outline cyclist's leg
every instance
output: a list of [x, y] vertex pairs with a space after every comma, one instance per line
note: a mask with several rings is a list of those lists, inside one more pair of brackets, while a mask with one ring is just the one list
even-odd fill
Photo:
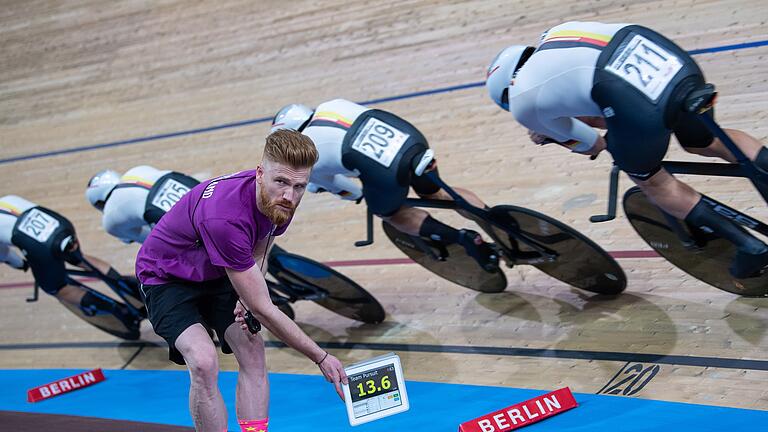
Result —
[[704, 201], [699, 193], [667, 172], [661, 169], [650, 178], [643, 180], [630, 176], [651, 201], [668, 213], [697, 227], [707, 227], [712, 231], [736, 245], [738, 249], [731, 266], [731, 272], [735, 277], [742, 278], [752, 276], [768, 263], [768, 247], [737, 224], [719, 215]]
[[[44, 291], [54, 297], [65, 306], [74, 311], [79, 311], [78, 315], [83, 319], [99, 327], [109, 327], [120, 333], [124, 332], [123, 328], [115, 327], [116, 323], [109, 325], [109, 320], [103, 320], [110, 315], [128, 329], [133, 331], [138, 329], [139, 318], [125, 305], [96, 291], [73, 283], [69, 283], [66, 277], [63, 262], [60, 268], [50, 263], [45, 265], [45, 276], [37, 276], [36, 281]], [[35, 272], [35, 268], [40, 266], [37, 262], [31, 262], [33, 273], [38, 275], [42, 272]]]
[[400, 231], [413, 236], [421, 236], [421, 228], [425, 220], [430, 217], [429, 213], [427, 211], [417, 208], [402, 206], [396, 212], [390, 215], [378, 215], [384, 220], [389, 223]]
[[685, 219], [686, 217], [701, 199], [701, 195], [688, 185], [679, 180], [662, 168], [648, 178], [639, 178], [630, 174], [630, 178], [641, 188], [646, 196], [655, 204], [669, 214], [679, 219]]
[[76, 265], [86, 270], [95, 270], [105, 275], [112, 277], [119, 276], [119, 274], [110, 264], [103, 260], [92, 255], [87, 254], [83, 254], [83, 256], [91, 266], [89, 266], [83, 262]]
[[498, 265], [498, 258], [495, 252], [488, 243], [484, 242], [481, 235], [475, 231], [467, 229], [458, 230], [434, 218], [427, 212], [421, 209], [409, 207], [402, 207], [392, 215], [380, 217], [398, 229], [410, 235], [425, 237], [448, 245], [457, 243], [464, 247], [468, 255], [477, 261], [480, 266], [489, 271], [494, 271]]
[[122, 294], [130, 296], [128, 299], [135, 307], [139, 308], [143, 307], [143, 303], [137, 281], [133, 280], [128, 280], [106, 261], [88, 254], [83, 254], [84, 259], [92, 266], [88, 266], [83, 262], [77, 265], [86, 270], [93, 270], [89, 267], [93, 267], [97, 271], [118, 283], [112, 285], [114, 289], [119, 289]]
[[[606, 76], [593, 87], [593, 97], [605, 109], [610, 108], [613, 115], [606, 118], [608, 129], [607, 139], [608, 149], [617, 165], [635, 181], [647, 197], [666, 212], [695, 226], [705, 226], [735, 244], [739, 251], [735, 257], [731, 267], [732, 274], [737, 277], [752, 275], [768, 262], [768, 247], [733, 222], [715, 213], [702, 199], [700, 194], [661, 168], [661, 162], [666, 152], [672, 131], [661, 109], [652, 105], [638, 92], [628, 89], [624, 83], [611, 76]], [[671, 124], [687, 144], [686, 131], [682, 130], [678, 116]], [[679, 106], [673, 106], [670, 111], [679, 110]]]
[[143, 304], [137, 283], [128, 283], [123, 279], [122, 275], [107, 262], [94, 256], [82, 253], [78, 240], [74, 239], [68, 250], [64, 252], [64, 258], [67, 262], [84, 270], [89, 271], [96, 271], [104, 275], [109, 278], [119, 282], [122, 281], [122, 284], [118, 283], [114, 288], [119, 289], [122, 295], [128, 295], [133, 298], [129, 300], [135, 308], [142, 308]]
[[[458, 243], [462, 245], [470, 256], [474, 258], [484, 269], [491, 271], [495, 270], [498, 264], [498, 258], [494, 250], [485, 242], [480, 234], [473, 230], [465, 229], [457, 230], [433, 218], [425, 211], [418, 209], [409, 209], [419, 211], [417, 220], [415, 211], [413, 215], [414, 220], [421, 222], [418, 229], [421, 236], [443, 241], [447, 244]], [[445, 200], [453, 200], [451, 196], [425, 176], [412, 175], [410, 183], [416, 193], [423, 198]], [[453, 189], [472, 205], [482, 208], [486, 207], [480, 198], [469, 190], [458, 188]], [[466, 218], [474, 220], [472, 214], [460, 210], [456, 210]], [[437, 172], [436, 162], [428, 169]]]
[[[710, 157], [718, 157], [729, 162], [733, 163], [737, 160], [720, 139], [714, 136], [698, 118], [697, 114], [682, 112], [673, 128], [675, 135], [682, 146], [687, 152]], [[759, 140], [743, 131], [734, 129], [722, 129], [742, 152], [746, 155], [748, 159], [756, 163], [762, 169], [768, 171], [768, 152]], [[714, 110], [710, 110], [706, 115], [714, 117]]]

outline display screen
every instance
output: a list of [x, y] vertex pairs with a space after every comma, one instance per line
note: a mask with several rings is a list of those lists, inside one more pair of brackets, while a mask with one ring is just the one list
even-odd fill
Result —
[[398, 406], [402, 405], [394, 364], [390, 364], [372, 370], [363, 372], [349, 376], [349, 388], [355, 415], [355, 417], [360, 417]]

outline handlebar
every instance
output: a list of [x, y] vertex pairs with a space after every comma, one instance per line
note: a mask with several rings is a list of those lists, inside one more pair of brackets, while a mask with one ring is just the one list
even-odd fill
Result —
[[607, 213], [602, 215], [594, 215], [589, 218], [590, 222], [595, 223], [599, 223], [614, 220], [616, 215], [618, 184], [618, 179], [620, 170], [618, 166], [614, 165], [609, 176], [609, 183], [608, 204]]

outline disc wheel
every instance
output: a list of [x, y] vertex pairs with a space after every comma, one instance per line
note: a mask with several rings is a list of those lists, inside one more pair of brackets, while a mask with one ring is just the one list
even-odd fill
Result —
[[[745, 279], [737, 279], [731, 276], [729, 270], [730, 262], [737, 250], [734, 244], [724, 239], [690, 226], [678, 219], [672, 219], [649, 201], [639, 188], [633, 187], [625, 193], [623, 203], [625, 213], [631, 224], [640, 237], [644, 239], [648, 245], [668, 261], [690, 275], [717, 288], [746, 297], [768, 297], [768, 273], [758, 277]], [[677, 233], [675, 228], [683, 231], [695, 243], [685, 245]], [[671, 225], [671, 221], [675, 221], [676, 228]]]

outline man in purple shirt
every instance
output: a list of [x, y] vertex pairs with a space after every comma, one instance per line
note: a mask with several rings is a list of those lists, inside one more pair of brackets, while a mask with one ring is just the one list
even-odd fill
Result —
[[187, 364], [191, 376], [190, 409], [197, 431], [226, 431], [227, 412], [217, 384], [218, 356], [209, 332], [215, 330], [224, 353], [234, 353], [240, 367], [237, 388], [237, 414], [242, 430], [266, 430], [269, 394], [263, 338], [257, 333], [253, 334], [246, 329], [245, 315], [247, 311], [279, 338], [314, 361], [343, 398], [340, 382], [348, 383], [341, 361], [320, 348], [299, 327], [272, 304], [264, 277], [265, 262], [273, 237], [285, 232], [306, 188], [311, 169], [319, 156], [312, 140], [295, 131], [281, 130], [268, 136], [261, 165], [256, 169], [223, 176], [202, 183], [183, 196], [159, 222], [143, 244], [136, 259], [136, 271], [155, 332], [168, 342], [170, 359], [179, 364]]

